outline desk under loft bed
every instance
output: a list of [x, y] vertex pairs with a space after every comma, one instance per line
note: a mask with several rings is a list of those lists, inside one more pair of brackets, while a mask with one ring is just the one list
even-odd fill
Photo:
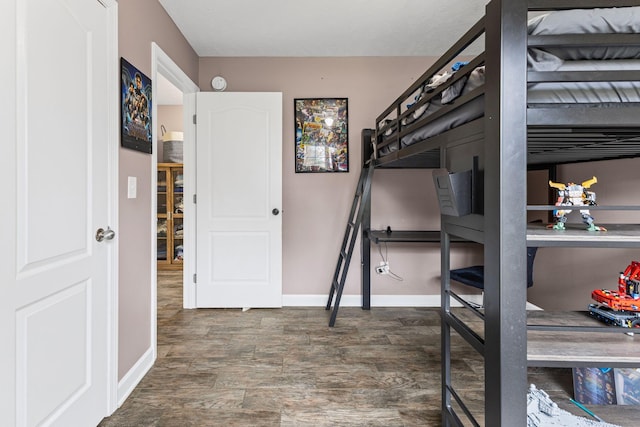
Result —
[[[612, 225], [607, 233], [597, 237], [584, 229], [564, 234], [541, 226], [527, 228], [527, 210], [552, 210], [553, 206], [528, 206], [525, 192], [528, 169], [553, 169], [559, 164], [638, 157], [640, 152], [640, 1], [544, 0], [494, 0], [487, 4], [486, 14], [377, 118], [374, 131], [363, 131], [363, 159], [372, 159], [362, 168], [446, 168], [449, 173], [465, 172], [476, 168], [474, 189], [481, 200], [470, 214], [459, 216], [442, 215], [440, 233], [395, 234], [404, 241], [440, 241], [442, 253], [442, 375], [443, 425], [479, 425], [452, 384], [451, 334], [459, 336], [484, 357], [485, 394], [484, 426], [526, 426], [527, 366], [640, 366], [640, 352], [631, 351], [638, 340], [605, 325], [568, 321], [562, 313], [542, 313], [526, 319], [526, 246], [587, 247], [640, 247], [640, 225]], [[475, 316], [460, 316], [450, 303], [460, 298], [451, 290], [449, 274], [451, 242], [458, 239], [484, 244], [484, 309]], [[368, 308], [369, 246], [372, 241], [394, 241], [383, 231], [370, 231], [370, 207], [365, 207], [362, 222], [363, 308]], [[442, 76], [462, 55], [473, 58], [448, 76]], [[598, 337], [610, 344], [590, 349], [587, 343]], [[479, 44], [483, 46], [481, 54], [468, 55], [466, 48]], [[582, 338], [565, 338], [587, 332]]]

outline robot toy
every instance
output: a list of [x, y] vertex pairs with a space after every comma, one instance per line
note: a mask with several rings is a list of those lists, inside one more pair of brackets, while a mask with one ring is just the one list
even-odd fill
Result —
[[[567, 184], [549, 181], [549, 187], [558, 189], [558, 197], [555, 206], [592, 206], [596, 205], [596, 193], [588, 190], [593, 184], [597, 183], [597, 179], [594, 175], [592, 178], [579, 184], [571, 182]], [[570, 209], [558, 209], [553, 211], [556, 222], [550, 228], [560, 230], [564, 230], [567, 219], [566, 215], [573, 211]], [[594, 219], [590, 214], [589, 209], [580, 209], [580, 213], [588, 231], [607, 231], [604, 227], [594, 225]]]

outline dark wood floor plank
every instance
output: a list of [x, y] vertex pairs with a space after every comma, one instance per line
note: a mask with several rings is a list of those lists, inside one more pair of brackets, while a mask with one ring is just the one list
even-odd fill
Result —
[[[182, 310], [182, 272], [159, 272], [158, 293], [158, 358], [154, 366], [119, 409], [99, 427], [150, 426], [266, 426], [350, 426], [419, 427], [440, 425], [440, 317], [437, 308], [375, 308], [370, 311], [347, 307], [341, 308], [340, 319], [335, 328], [327, 327], [329, 313], [323, 307], [237, 310]], [[481, 419], [484, 404], [482, 359], [464, 342], [454, 344], [453, 379], [475, 415]], [[571, 369], [529, 368], [529, 380], [550, 394], [562, 408], [584, 417], [568, 400], [572, 395]], [[591, 408], [606, 421], [624, 426], [635, 426], [640, 412], [636, 407], [613, 407], [597, 406]]]

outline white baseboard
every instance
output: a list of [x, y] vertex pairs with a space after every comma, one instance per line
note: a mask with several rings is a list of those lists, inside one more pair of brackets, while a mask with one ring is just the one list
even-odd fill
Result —
[[[441, 303], [441, 299], [440, 295], [371, 295], [371, 307], [440, 307]], [[298, 307], [311, 307], [326, 306], [328, 299], [328, 295], [283, 295], [283, 306]], [[361, 307], [361, 295], [342, 295], [340, 303], [340, 307]], [[482, 295], [478, 294], [460, 295], [464, 300], [478, 304], [482, 304]], [[540, 308], [528, 302], [527, 303], [527, 310], [540, 310]], [[462, 305], [452, 299], [451, 304], [452, 307], [458, 307]]]
[[120, 407], [151, 368], [153, 366], [155, 359], [153, 348], [149, 348], [140, 358], [118, 383], [117, 400], [118, 398], [118, 407]]

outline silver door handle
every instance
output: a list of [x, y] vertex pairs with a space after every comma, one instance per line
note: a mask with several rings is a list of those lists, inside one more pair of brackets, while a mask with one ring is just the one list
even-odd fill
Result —
[[115, 231], [107, 227], [106, 231], [102, 228], [100, 228], [96, 231], [96, 235], [95, 237], [96, 241], [101, 242], [104, 240], [112, 240], [115, 236]]

